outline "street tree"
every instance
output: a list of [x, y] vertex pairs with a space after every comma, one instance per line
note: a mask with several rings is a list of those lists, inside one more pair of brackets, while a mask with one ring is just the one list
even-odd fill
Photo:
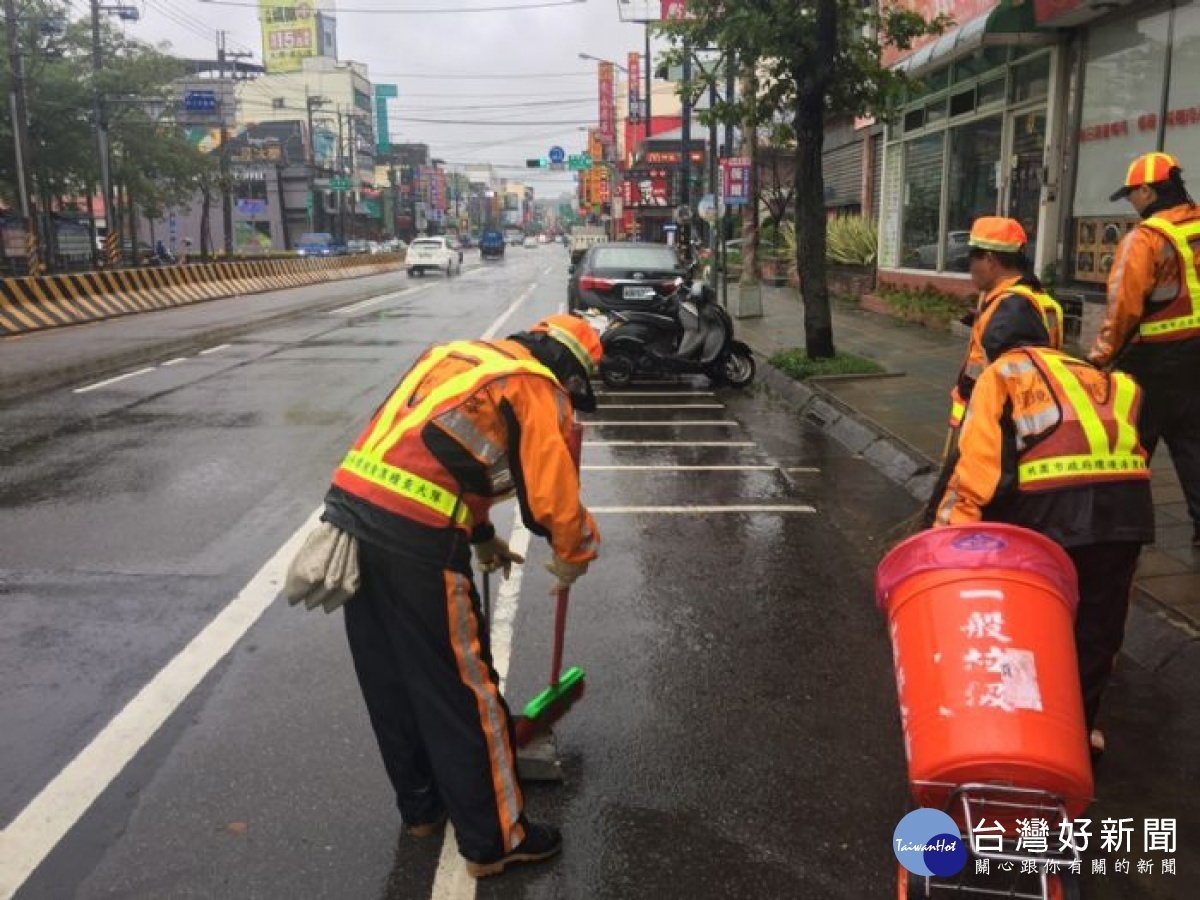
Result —
[[884, 48], [909, 49], [916, 38], [941, 32], [951, 21], [943, 16], [930, 20], [896, 2], [865, 3], [860, 0], [688, 0], [686, 17], [661, 24], [678, 48], [716, 48], [743, 61], [751, 70], [757, 89], [717, 105], [712, 113], [722, 121], [763, 123], [778, 139], [790, 140], [793, 156], [794, 213], [797, 235], [796, 263], [802, 289], [806, 351], [810, 357], [830, 357], [835, 354], [825, 260], [826, 224], [822, 154], [827, 116], [881, 114], [909, 82], [903, 74], [883, 66]]

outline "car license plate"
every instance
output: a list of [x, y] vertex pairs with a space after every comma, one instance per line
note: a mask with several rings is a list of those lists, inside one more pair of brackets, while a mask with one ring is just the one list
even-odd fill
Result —
[[654, 292], [653, 288], [646, 286], [627, 286], [623, 288], [623, 298], [627, 300], [641, 300], [648, 299], [654, 296]]

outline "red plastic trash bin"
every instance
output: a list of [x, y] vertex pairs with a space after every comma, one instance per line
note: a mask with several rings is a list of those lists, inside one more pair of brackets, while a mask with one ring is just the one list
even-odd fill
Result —
[[[1074, 618], [1078, 602], [1076, 574], [1071, 560], [1058, 544], [1028, 529], [993, 523], [929, 530], [899, 544], [879, 565], [876, 577], [877, 602], [888, 618], [910, 782], [997, 783], [1047, 791], [1063, 798], [1073, 817], [1090, 803], [1093, 786], [1074, 640]], [[914, 799], [923, 806], [945, 807], [946, 791], [913, 785]]]

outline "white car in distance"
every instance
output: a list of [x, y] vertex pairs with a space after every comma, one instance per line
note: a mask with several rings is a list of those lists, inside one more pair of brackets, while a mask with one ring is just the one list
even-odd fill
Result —
[[445, 236], [417, 238], [408, 247], [405, 263], [408, 276], [420, 275], [427, 271], [440, 271], [449, 276], [461, 271], [461, 261], [459, 251], [450, 246]]

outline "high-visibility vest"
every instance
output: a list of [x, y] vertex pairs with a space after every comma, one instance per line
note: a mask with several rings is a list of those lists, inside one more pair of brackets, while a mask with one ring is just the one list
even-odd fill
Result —
[[1142, 224], [1167, 239], [1176, 252], [1180, 266], [1179, 293], [1163, 307], [1144, 316], [1138, 326], [1137, 340], [1145, 342], [1171, 342], [1200, 337], [1200, 277], [1192, 241], [1200, 240], [1200, 220], [1178, 225], [1159, 217], [1149, 217]]
[[1037, 398], [1030, 405], [1015, 390], [1012, 416], [1018, 447], [1017, 470], [1018, 491], [1036, 492], [1099, 482], [1149, 479], [1148, 457], [1140, 444], [1135, 424], [1141, 392], [1134, 380], [1123, 373], [1095, 374], [1108, 380], [1107, 398], [1096, 399], [1067, 363], [1072, 358], [1060, 352], [1038, 348], [1024, 348], [1020, 358], [1007, 358], [999, 362], [1001, 374], [1008, 380], [1022, 379], [1036, 368], [1054, 396]]
[[[982, 335], [996, 307], [995, 301], [1008, 293], [1024, 297], [1038, 310], [1050, 339], [1050, 348], [1061, 349], [1064, 337], [1063, 314], [1060, 304], [1047, 293], [1036, 291], [1027, 285], [1013, 284], [986, 297], [977, 328], [972, 329], [972, 342], [968, 349], [968, 357], [963, 367], [963, 375], [973, 381], [978, 379], [986, 365], [986, 357], [982, 348]], [[948, 423], [951, 428], [960, 428], [966, 411], [967, 403], [956, 385], [951, 392], [951, 408]], [[974, 341], [977, 333], [980, 337], [978, 344]]]
[[[461, 496], [459, 486], [419, 438], [423, 425], [448, 413], [491, 381], [515, 374], [531, 374], [558, 383], [552, 372], [536, 360], [515, 358], [484, 343], [462, 341], [436, 346], [405, 376], [349, 451], [334, 474], [334, 485], [383, 509], [436, 526], [450, 523], [468, 528], [472, 517]], [[476, 364], [439, 384], [422, 397], [413, 396], [432, 371], [455, 354]]]

